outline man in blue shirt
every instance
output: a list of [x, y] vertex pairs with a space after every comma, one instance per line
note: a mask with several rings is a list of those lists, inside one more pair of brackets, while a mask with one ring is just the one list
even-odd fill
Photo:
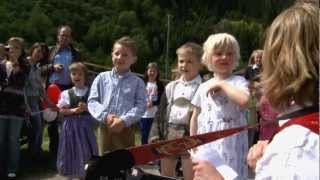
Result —
[[[70, 26], [66, 25], [63, 25], [58, 28], [57, 35], [57, 45], [50, 47], [49, 58], [49, 62], [47, 66], [48, 85], [53, 84], [57, 84], [62, 91], [68, 89], [72, 87], [71, 79], [70, 78], [69, 65], [74, 62], [81, 61], [81, 59], [79, 51], [73, 47], [72, 42], [72, 30]], [[55, 161], [59, 144], [58, 123], [60, 123], [56, 120], [49, 124], [48, 129], [49, 141], [50, 139], [49, 149], [53, 158], [54, 163]]]
[[50, 48], [49, 61], [51, 65], [52, 63], [52, 70], [50, 73], [48, 81], [49, 81], [49, 84], [55, 83], [56, 84], [63, 90], [68, 89], [72, 87], [72, 85], [70, 77], [70, 73], [68, 68], [70, 64], [74, 62], [81, 61], [81, 59], [79, 51], [73, 47], [72, 42], [72, 29], [68, 26], [64, 25], [64, 26], [59, 27], [58, 31], [57, 40], [57, 44], [54, 46]]

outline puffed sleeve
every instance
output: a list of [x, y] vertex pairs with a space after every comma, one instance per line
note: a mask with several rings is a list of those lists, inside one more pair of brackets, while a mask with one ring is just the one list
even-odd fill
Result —
[[57, 107], [62, 108], [71, 106], [70, 105], [70, 100], [68, 92], [68, 90], [64, 90], [61, 94], [58, 102]]

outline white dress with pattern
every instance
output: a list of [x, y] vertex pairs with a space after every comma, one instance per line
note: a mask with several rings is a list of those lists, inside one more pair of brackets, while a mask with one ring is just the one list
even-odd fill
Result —
[[[246, 109], [245, 109], [234, 103], [224, 94], [222, 92], [218, 92], [212, 95], [207, 96], [207, 92], [210, 82], [215, 81], [211, 79], [200, 85], [191, 103], [196, 106], [201, 108], [201, 111], [198, 117], [198, 129], [197, 133], [199, 134], [233, 128], [247, 125], [245, 114]], [[248, 144], [247, 131], [244, 132], [203, 145], [197, 149], [209, 151], [207, 150], [213, 149], [213, 152], [218, 152], [220, 157], [224, 160], [226, 164], [233, 168], [239, 175], [237, 179], [247, 179], [248, 170], [246, 162], [246, 157], [248, 150]], [[249, 93], [248, 87], [248, 83], [243, 77], [239, 76], [231, 76], [223, 81], [230, 85], [245, 91]]]

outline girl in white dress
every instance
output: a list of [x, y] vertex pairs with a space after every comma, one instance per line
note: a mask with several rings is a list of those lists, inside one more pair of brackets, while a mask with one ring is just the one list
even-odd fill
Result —
[[[248, 83], [244, 77], [232, 75], [232, 72], [235, 68], [240, 57], [240, 50], [238, 42], [232, 35], [224, 33], [210, 35], [204, 44], [204, 52], [202, 61], [213, 74], [213, 78], [200, 85], [192, 101], [194, 109], [191, 121], [190, 131], [191, 135], [199, 134], [243, 126], [247, 124], [245, 116], [245, 111], [248, 103], [249, 97]], [[237, 179], [247, 179], [247, 175], [246, 154], [248, 150], [248, 146], [247, 131], [198, 147], [198, 151], [208, 151], [217, 152], [224, 162], [238, 173]]]

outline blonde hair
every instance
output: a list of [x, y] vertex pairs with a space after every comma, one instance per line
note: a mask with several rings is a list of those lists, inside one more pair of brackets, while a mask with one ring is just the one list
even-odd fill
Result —
[[184, 44], [177, 49], [176, 52], [177, 55], [186, 54], [189, 56], [192, 55], [200, 62], [201, 62], [201, 58], [203, 53], [202, 47], [199, 44], [191, 42], [188, 42]]
[[214, 50], [221, 49], [233, 49], [235, 53], [235, 60], [236, 62], [234, 67], [232, 68], [235, 69], [238, 64], [238, 60], [240, 59], [240, 49], [239, 44], [235, 37], [227, 33], [219, 33], [217, 34], [213, 34], [209, 36], [203, 45], [203, 48], [204, 52], [202, 58], [202, 63], [207, 67], [209, 71], [213, 71], [210, 61], [211, 58], [213, 54]]
[[133, 55], [136, 56], [137, 54], [137, 49], [136, 44], [134, 40], [128, 36], [124, 36], [117, 40], [115, 42], [113, 45], [113, 49], [114, 51], [114, 46], [117, 44], [119, 44], [126, 47], [130, 49]]
[[300, 106], [305, 106], [309, 103], [315, 104], [318, 102], [319, 88], [319, 32], [319, 9], [311, 4], [305, 4], [298, 4], [282, 12], [273, 22], [267, 32], [266, 40], [264, 46], [262, 81], [263, 90], [271, 105], [276, 109], [280, 111], [287, 110], [292, 102]]
[[259, 49], [255, 50], [252, 52], [248, 62], [248, 65], [253, 65], [255, 61], [255, 58], [256, 56], [261, 54], [262, 55], [263, 54], [263, 50]]

